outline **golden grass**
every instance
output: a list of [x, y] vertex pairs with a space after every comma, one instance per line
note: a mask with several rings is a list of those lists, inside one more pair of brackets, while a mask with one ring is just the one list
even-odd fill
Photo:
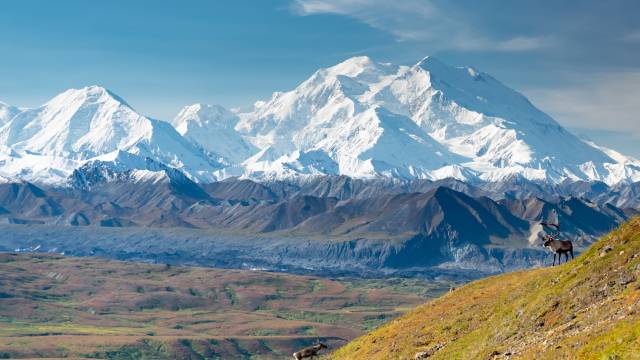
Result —
[[[635, 218], [599, 241], [577, 259], [561, 266], [506, 274], [475, 281], [418, 308], [368, 334], [356, 339], [329, 356], [334, 359], [413, 359], [417, 353], [428, 352], [431, 359], [640, 359], [640, 282], [640, 218]], [[604, 251], [609, 245], [612, 250]]]

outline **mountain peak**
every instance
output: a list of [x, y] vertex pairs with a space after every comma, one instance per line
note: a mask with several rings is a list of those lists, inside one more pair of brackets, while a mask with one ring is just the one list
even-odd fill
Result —
[[153, 134], [153, 125], [150, 120], [137, 113], [122, 99], [105, 88], [98, 86], [90, 86], [78, 89], [69, 89], [59, 94], [40, 107], [19, 112], [0, 132], [0, 143], [17, 151], [27, 151], [38, 156], [68, 157], [80, 161], [130, 146], [142, 139], [150, 139]]
[[108, 89], [102, 86], [98, 85], [90, 85], [84, 87], [78, 90], [83, 91], [88, 93], [105, 94], [112, 93]]
[[237, 115], [225, 108], [219, 105], [215, 105], [196, 103], [191, 105], [184, 107], [173, 120], [172, 123], [181, 133], [180, 127], [187, 126], [186, 123], [193, 122], [197, 123], [199, 127], [210, 125], [220, 125], [231, 128], [236, 124], [238, 120]]
[[422, 68], [426, 70], [436, 69], [449, 68], [450, 66], [444, 63], [438, 59], [434, 57], [429, 55], [430, 56], [426, 56], [414, 65], [414, 67], [418, 67]]
[[338, 64], [335, 66], [346, 65], [351, 65], [368, 66], [374, 64], [374, 62], [369, 56], [363, 55], [361, 56], [356, 56], [349, 58]]
[[71, 88], [63, 92], [64, 93], [82, 94], [89, 96], [118, 96], [112, 93], [109, 89], [102, 86], [96, 85], [90, 85], [80, 88]]
[[196, 112], [200, 114], [208, 114], [213, 113], [217, 114], [222, 113], [229, 113], [231, 112], [222, 106], [215, 104], [194, 103], [194, 104], [186, 106], [182, 111]]
[[432, 56], [427, 56], [414, 65], [414, 68], [420, 68], [427, 71], [433, 75], [434, 74], [441, 76], [445, 76], [448, 78], [462, 78], [466, 80], [483, 80], [482, 76], [482, 72], [472, 67], [468, 66], [457, 67], [449, 65]]
[[385, 64], [380, 63], [373, 61], [370, 57], [366, 56], [357, 56], [348, 59], [342, 62], [327, 69], [331, 73], [335, 75], [342, 75], [350, 77], [354, 77], [358, 76], [363, 73], [374, 73], [378, 72], [383, 68]]
[[196, 145], [202, 148], [211, 154], [215, 154], [222, 157], [227, 162], [234, 163], [238, 163], [247, 158], [256, 151], [252, 146], [245, 142], [239, 134], [235, 131], [234, 126], [238, 123], [239, 119], [236, 114], [219, 105], [212, 105], [197, 103], [184, 107], [173, 120], [172, 123], [178, 133]]
[[58, 95], [48, 102], [47, 105], [53, 105], [58, 104], [66, 106], [71, 103], [101, 103], [114, 102], [132, 108], [123, 98], [106, 88], [98, 85], [91, 85], [79, 89], [73, 88], [67, 90]]

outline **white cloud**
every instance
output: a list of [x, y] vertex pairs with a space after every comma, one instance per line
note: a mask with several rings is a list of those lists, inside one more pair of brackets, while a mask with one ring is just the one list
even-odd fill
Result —
[[433, 20], [440, 14], [428, 1], [410, 0], [399, 2], [392, 2], [381, 0], [294, 0], [294, 11], [302, 16], [318, 14], [334, 14], [348, 16], [363, 22], [375, 28], [389, 32], [402, 41], [407, 40], [423, 40], [432, 37], [429, 32], [409, 25], [407, 21], [413, 21], [417, 18], [423, 20]]
[[554, 43], [547, 37], [531, 37], [519, 35], [498, 39], [475, 28], [465, 19], [461, 17], [454, 11], [446, 11], [429, 0], [408, 0], [400, 1], [378, 0], [293, 0], [292, 7], [294, 12], [303, 16], [318, 14], [334, 14], [346, 16], [356, 19], [374, 28], [390, 33], [399, 41], [406, 41], [427, 42], [434, 48], [439, 50], [452, 49], [467, 51], [502, 51], [506, 52], [521, 51], [528, 51], [550, 46]]

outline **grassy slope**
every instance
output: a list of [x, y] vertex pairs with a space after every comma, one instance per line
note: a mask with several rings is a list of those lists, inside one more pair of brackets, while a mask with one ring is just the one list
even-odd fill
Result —
[[[603, 238], [577, 259], [561, 266], [506, 274], [473, 282], [418, 308], [362, 337], [351, 342], [330, 356], [336, 359], [413, 359], [418, 352], [427, 352], [431, 354], [428, 359], [615, 359], [640, 359], [640, 271], [640, 218], [638, 216]], [[608, 246], [613, 248], [605, 253]]]
[[447, 283], [430, 283], [407, 279], [369, 280], [333, 280], [276, 273], [169, 266], [41, 254], [0, 254], [0, 357], [48, 357], [81, 356], [120, 359], [151, 358], [284, 358], [296, 349], [314, 343], [318, 337], [327, 338], [334, 347], [345, 342], [339, 338], [352, 339], [449, 288]]

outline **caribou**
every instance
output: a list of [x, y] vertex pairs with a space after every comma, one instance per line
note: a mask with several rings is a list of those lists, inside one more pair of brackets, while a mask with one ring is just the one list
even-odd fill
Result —
[[543, 242], [543, 246], [548, 248], [554, 255], [553, 264], [552, 266], [555, 266], [556, 256], [558, 256], [558, 265], [562, 264], [561, 263], [561, 258], [564, 253], [565, 257], [565, 264], [569, 259], [569, 253], [574, 260], [573, 245], [570, 240], [556, 240], [560, 232], [559, 224], [548, 223], [542, 222], [542, 226], [552, 227], [556, 229], [556, 233], [552, 235], [548, 234], [542, 237]]
[[299, 351], [294, 353], [293, 356], [296, 360], [300, 360], [308, 358], [315, 358], [322, 349], [328, 349], [327, 345], [324, 344], [320, 342], [319, 343], [310, 347], [305, 348]]

